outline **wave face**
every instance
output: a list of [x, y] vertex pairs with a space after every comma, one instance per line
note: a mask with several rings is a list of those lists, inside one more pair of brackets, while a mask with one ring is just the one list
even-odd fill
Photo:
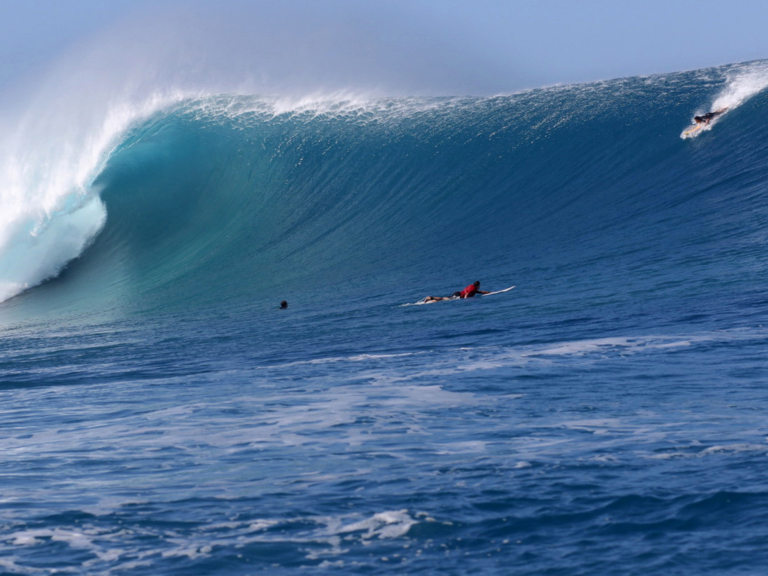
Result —
[[[406, 277], [414, 287], [407, 299], [426, 289], [447, 291], [468, 274], [511, 281], [523, 274], [534, 281], [598, 285], [610, 293], [644, 290], [670, 292], [686, 278], [696, 278], [696, 286], [735, 279], [745, 282], [756, 269], [763, 205], [754, 187], [764, 179], [757, 159], [765, 146], [765, 135], [753, 126], [768, 73], [754, 65], [550, 89], [482, 99], [320, 100], [288, 103], [245, 96], [213, 96], [155, 104], [153, 110], [129, 114], [101, 139], [69, 187], [53, 198], [17, 190], [1, 246], [2, 297], [6, 298], [55, 275], [72, 258], [80, 256], [45, 294], [47, 303], [65, 292], [68, 305], [98, 306], [97, 302], [141, 302], [142, 307], [167, 306], [170, 301], [197, 308], [225, 300], [259, 297], [274, 292], [339, 294], [339, 283], [370, 293], [365, 277], [383, 292], [397, 291]], [[691, 115], [710, 104], [731, 108], [716, 131], [691, 145], [672, 138]], [[16, 304], [34, 314], [34, 290]], [[37, 184], [50, 196], [52, 175]]]

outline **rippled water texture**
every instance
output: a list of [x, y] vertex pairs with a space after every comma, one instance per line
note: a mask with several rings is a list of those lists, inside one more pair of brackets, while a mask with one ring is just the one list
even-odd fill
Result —
[[[269, 574], [763, 574], [768, 567], [768, 390], [765, 226], [768, 215], [767, 137], [755, 122], [766, 103], [764, 66], [756, 64], [542, 90], [484, 99], [327, 100], [288, 107], [272, 99], [226, 95], [157, 100], [112, 119], [81, 157], [71, 150], [44, 165], [16, 163], [15, 188], [6, 186], [0, 252], [0, 403], [0, 574], [228, 575]], [[478, 278], [484, 291], [517, 286], [503, 294], [413, 306], [426, 295], [448, 296]], [[696, 138], [679, 138], [693, 114], [719, 106], [730, 110]]]

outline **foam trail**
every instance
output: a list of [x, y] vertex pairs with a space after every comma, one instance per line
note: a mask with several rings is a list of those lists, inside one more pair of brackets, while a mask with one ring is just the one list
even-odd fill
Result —
[[752, 97], [768, 87], [768, 66], [762, 64], [758, 66], [753, 66], [734, 74], [729, 80], [727, 85], [721, 93], [717, 96], [712, 105], [713, 111], [727, 107], [731, 110], [741, 105]]

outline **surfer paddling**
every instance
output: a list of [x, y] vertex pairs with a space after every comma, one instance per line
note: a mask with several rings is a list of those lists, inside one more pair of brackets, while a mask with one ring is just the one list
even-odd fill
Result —
[[475, 282], [467, 286], [464, 290], [455, 292], [453, 295], [446, 297], [427, 296], [423, 301], [425, 303], [437, 301], [469, 298], [473, 297], [477, 294], [489, 294], [490, 292], [479, 290], [480, 285], [480, 281], [475, 281]]
[[707, 125], [716, 117], [724, 113], [729, 109], [726, 107], [719, 110], [712, 112], [707, 113], [703, 115], [694, 117], [694, 122], [698, 125], [702, 124]]

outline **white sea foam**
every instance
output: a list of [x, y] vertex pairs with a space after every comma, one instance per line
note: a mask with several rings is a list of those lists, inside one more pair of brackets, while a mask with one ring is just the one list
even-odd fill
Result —
[[687, 336], [689, 337], [661, 336], [648, 336], [633, 338], [621, 337], [594, 339], [562, 343], [552, 347], [546, 347], [542, 349], [535, 349], [525, 354], [529, 356], [587, 356], [602, 353], [619, 352], [624, 353], [659, 349], [682, 348], [691, 346], [692, 342], [706, 341], [713, 337], [706, 335]]
[[[436, 387], [425, 386], [424, 381], [441, 381], [449, 376], [539, 363], [548, 364], [559, 362], [580, 362], [593, 363], [605, 359], [640, 354], [656, 354], [688, 349], [705, 343], [756, 339], [764, 340], [767, 336], [761, 327], [756, 330], [734, 330], [675, 335], [650, 335], [609, 337], [524, 346], [489, 346], [415, 352], [411, 353], [358, 355], [322, 358], [261, 368], [256, 371], [278, 370], [303, 365], [329, 365], [340, 362], [358, 362], [368, 364], [355, 372], [355, 378], [365, 378], [379, 386], [390, 384], [397, 386], [398, 393], [387, 401], [396, 403], [405, 400], [412, 401], [425, 394], [430, 395], [430, 401], [446, 405], [470, 403], [477, 400], [466, 394], [459, 394]], [[429, 355], [429, 361], [420, 360], [414, 370], [402, 370], [402, 363], [408, 363], [410, 356]], [[421, 382], [419, 386], [407, 387], [402, 384], [416, 380]], [[398, 364], [399, 370], [389, 369], [393, 362]], [[516, 399], [521, 395], [509, 395], [509, 399]]]
[[702, 456], [717, 454], [733, 454], [743, 452], [768, 452], [768, 445], [757, 444], [737, 443], [739, 444], [720, 445], [712, 446], [703, 450], [700, 454]]
[[649, 455], [648, 459], [663, 460], [685, 458], [701, 458], [713, 456], [729, 456], [747, 452], [760, 453], [764, 453], [768, 452], [768, 445], [762, 444], [737, 443], [735, 444], [717, 445], [709, 447], [699, 451], [685, 450], [672, 450], [657, 454]]
[[375, 514], [370, 518], [353, 523], [345, 526], [339, 530], [340, 534], [363, 531], [362, 539], [370, 539], [376, 537], [384, 539], [404, 536], [416, 522], [409, 514], [407, 510], [400, 510], [398, 511], [388, 511]]
[[27, 546], [39, 544], [43, 542], [37, 537], [42, 536], [46, 536], [50, 534], [46, 531], [38, 530], [28, 530], [20, 532], [7, 535], [7, 540], [11, 541], [14, 546]]
[[41, 573], [34, 569], [24, 566], [17, 564], [13, 557], [6, 557], [4, 558], [0, 557], [0, 568], [7, 569], [8, 573], [15, 574], [30, 574]]
[[[8, 545], [16, 547], [44, 546], [53, 541], [90, 553], [94, 557], [83, 563], [83, 567], [101, 567], [106, 574], [143, 566], [151, 566], [157, 557], [194, 559], [210, 557], [215, 548], [242, 548], [250, 544], [288, 541], [301, 545], [313, 545], [304, 550], [307, 559], [314, 560], [324, 557], [340, 557], [350, 551], [341, 544], [355, 542], [366, 545], [376, 540], [393, 540], [406, 537], [412, 527], [421, 522], [435, 522], [427, 513], [418, 513], [414, 516], [407, 510], [386, 510], [362, 518], [358, 515], [326, 516], [312, 516], [290, 519], [291, 524], [299, 522], [308, 526], [287, 536], [282, 532], [278, 535], [267, 532], [268, 528], [282, 525], [282, 520], [260, 519], [249, 522], [231, 522], [214, 526], [204, 525], [192, 533], [183, 535], [173, 531], [164, 532], [150, 527], [138, 527], [128, 531], [118, 528], [105, 529], [86, 524], [79, 530], [52, 528], [6, 532], [3, 536], [4, 545], [0, 544], [0, 566], [13, 573], [28, 574], [43, 574], [43, 570], [19, 566], [9, 554]], [[147, 537], [156, 541], [158, 536], [162, 542], [156, 549], [135, 549], [136, 538]]]
[[717, 96], [712, 104], [712, 109], [716, 110], [728, 107], [731, 110], [743, 104], [750, 98], [768, 88], [768, 66], [764, 63], [753, 65], [743, 68], [739, 68], [728, 76], [728, 82], [726, 86]]

